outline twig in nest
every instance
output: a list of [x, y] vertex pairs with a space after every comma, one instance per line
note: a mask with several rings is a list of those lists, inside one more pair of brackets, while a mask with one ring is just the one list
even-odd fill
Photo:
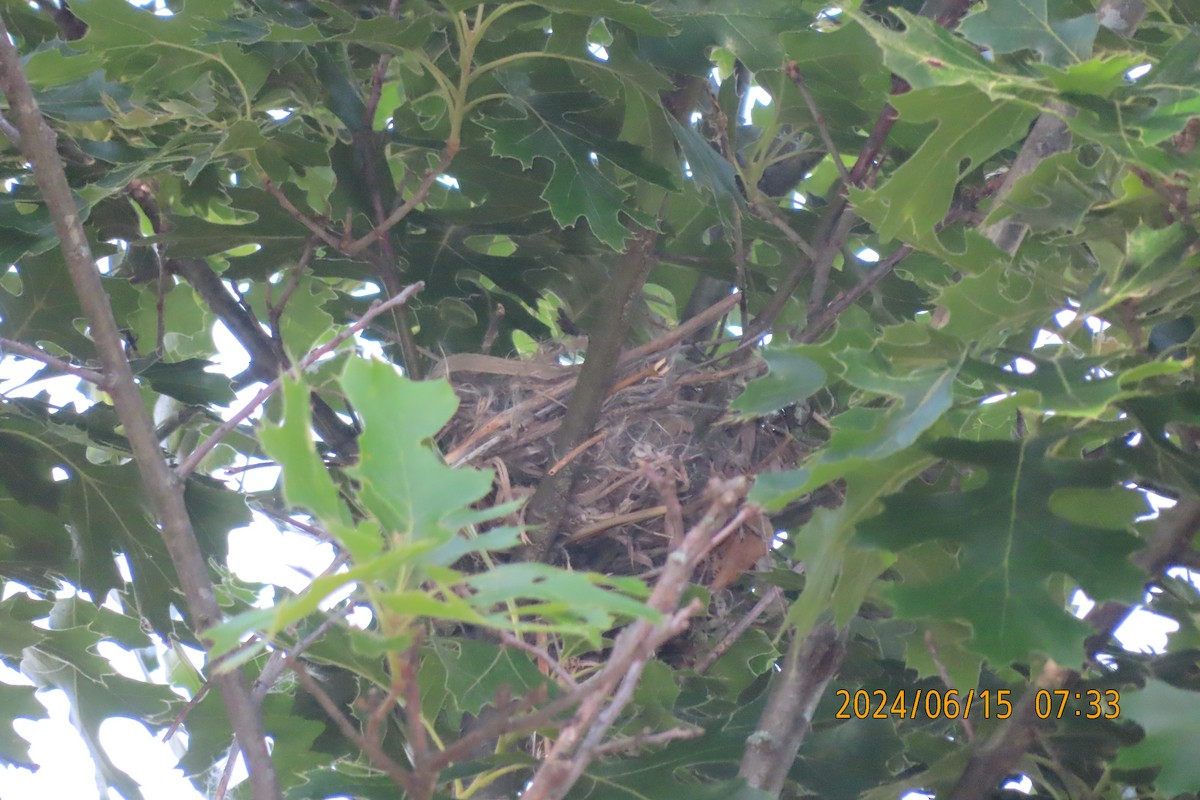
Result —
[[674, 476], [661, 474], [650, 468], [647, 472], [647, 478], [661, 496], [664, 502], [662, 506], [665, 510], [664, 526], [670, 547], [675, 549], [682, 541], [684, 533], [682, 508], [679, 501]]
[[552, 476], [592, 446], [604, 440], [607, 436], [607, 432], [603, 431], [592, 436], [574, 448], [550, 467], [547, 473]]
[[666, 514], [668, 509], [666, 505], [660, 505], [649, 508], [611, 516], [596, 522], [584, 526], [567, 537], [566, 544], [574, 544], [583, 541], [605, 531], [622, 525], [645, 521]]

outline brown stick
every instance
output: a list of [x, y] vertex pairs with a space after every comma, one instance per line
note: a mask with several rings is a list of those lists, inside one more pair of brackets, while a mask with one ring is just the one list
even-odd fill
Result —
[[711, 505], [699, 522], [686, 534], [682, 543], [667, 559], [647, 605], [664, 615], [664, 621], [657, 623], [641, 618], [625, 628], [618, 636], [604, 668], [580, 687], [580, 694], [585, 692], [573, 717], [561, 727], [554, 745], [522, 796], [524, 800], [560, 800], [572, 788], [596, 754], [604, 736], [628, 700], [647, 661], [660, 644], [686, 627], [689, 616], [699, 610], [694, 602], [681, 611], [676, 609], [695, 566], [712, 550], [714, 544], [742, 525], [757, 509], [745, 505], [729, 520], [729, 515], [748, 491], [749, 484], [743, 477], [724, 482], [713, 481], [710, 485]]
[[976, 746], [969, 757], [968, 764], [955, 786], [945, 800], [977, 800], [991, 795], [1033, 744], [1038, 722], [1035, 700], [1039, 692], [1060, 688], [1070, 672], [1052, 661], [1048, 661], [1033, 684], [1015, 705], [1012, 715], [981, 745]]
[[[66, 264], [108, 381], [107, 388], [133, 453], [144, 488], [158, 522], [163, 539], [178, 576], [192, 626], [201, 633], [223, 618], [184, 501], [182, 480], [175, 475], [166, 462], [124, 352], [121, 335], [77, 211], [56, 146], [57, 137], [48, 126], [35, 101], [4, 21], [0, 18], [0, 82], [20, 131], [24, 156], [32, 163], [34, 176], [53, 219]], [[262, 720], [252, 702], [243, 674], [239, 670], [223, 673], [218, 680], [229, 721], [245, 752], [253, 795], [258, 800], [279, 798], [279, 789], [266, 742]]]
[[12, 354], [38, 361], [58, 371], [73, 375], [103, 388], [106, 382], [104, 374], [82, 367], [77, 367], [34, 346], [0, 336], [0, 356], [5, 350]]

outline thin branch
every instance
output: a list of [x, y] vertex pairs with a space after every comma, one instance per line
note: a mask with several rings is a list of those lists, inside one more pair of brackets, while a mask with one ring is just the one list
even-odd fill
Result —
[[876, 265], [852, 288], [840, 293], [823, 309], [809, 320], [799, 338], [801, 343], [810, 343], [815, 341], [837, 321], [838, 317], [892, 271], [914, 248], [906, 244], [899, 247]]
[[327, 244], [340, 250], [343, 242], [322, 224], [305, 213], [295, 206], [279, 187], [266, 175], [261, 176], [264, 189], [273, 196], [283, 209], [312, 233]]
[[611, 740], [595, 748], [595, 755], [633, 751], [652, 746], [664, 745], [674, 741], [693, 739], [703, 736], [705, 732], [703, 728], [674, 728], [655, 733], [649, 731], [642, 733]]
[[683, 540], [684, 532], [683, 511], [677, 494], [675, 475], [662, 474], [657, 469], [649, 468], [644, 471], [647, 478], [652, 487], [658, 492], [663, 501], [664, 517], [664, 530], [671, 548], [678, 547]]
[[797, 234], [778, 213], [776, 208], [765, 202], [753, 203], [751, 207], [757, 215], [778, 229], [797, 249], [811, 260], [815, 260], [817, 256], [817, 250], [802, 237]]
[[[355, 135], [355, 145], [361, 158], [363, 175], [372, 204], [376, 226], [383, 225], [387, 217], [384, 206], [379, 173], [385, 174], [390, 184], [391, 178], [380, 137], [368, 130]], [[411, 379], [420, 380], [423, 376], [422, 365], [412, 331], [412, 325], [406, 308], [398, 307], [392, 312], [392, 334], [399, 345], [405, 372]], [[375, 273], [388, 296], [392, 296], [402, 290], [402, 282], [398, 268], [399, 261], [394, 250], [391, 236], [384, 236], [379, 238], [369, 260]], [[411, 172], [407, 172], [401, 187], [395, 195], [396, 200], [402, 198]]]
[[[177, 475], [182, 478], [190, 474], [205, 456], [282, 385], [283, 374], [281, 373], [259, 392], [246, 405], [227, 420], [207, 439], [190, 452], [176, 470]], [[374, 303], [362, 317], [325, 343], [311, 350], [292, 370], [297, 374], [302, 373], [318, 360], [368, 325], [372, 319], [392, 307], [403, 303], [424, 287], [424, 282], [417, 282], [387, 301]]]
[[278, 347], [282, 350], [282, 337], [280, 331], [280, 321], [283, 313], [292, 296], [298, 287], [300, 279], [316, 254], [317, 237], [310, 237], [306, 244], [297, 263], [289, 270], [277, 304], [274, 300], [271, 284], [267, 281], [265, 292], [265, 304], [267, 309], [270, 329]]
[[412, 776], [405, 768], [392, 759], [375, 744], [362, 735], [355, 725], [344, 714], [337, 704], [311, 675], [301, 661], [289, 657], [288, 661], [303, 688], [316, 699], [318, 703], [347, 739], [351, 741], [365, 753], [373, 766], [387, 774], [395, 784], [411, 795], [413, 787]]
[[751, 335], [746, 341], [751, 345], [770, 330], [776, 318], [782, 313], [793, 293], [809, 270], [817, 271], [828, 270], [840, 252], [844, 239], [858, 220], [857, 216], [843, 199], [830, 207], [828, 233], [823, 239], [823, 243], [816, 257], [809, 261], [801, 261], [780, 283], [759, 314], [750, 325]]
[[430, 745], [422, 708], [420, 684], [418, 678], [419, 657], [422, 631], [418, 631], [405, 657], [399, 680], [401, 685], [404, 702], [403, 710], [407, 725], [407, 741], [416, 789], [413, 793], [417, 800], [424, 800], [432, 795], [439, 771], [430, 767]]
[[643, 345], [633, 348], [622, 355], [618, 362], [619, 367], [623, 368], [645, 357], [658, 354], [683, 341], [692, 334], [715, 322], [729, 312], [740, 300], [737, 292], [730, 294], [656, 339]]
[[359, 239], [339, 248], [345, 255], [353, 257], [382, 237], [389, 230], [401, 221], [426, 198], [432, 185], [445, 171], [458, 150], [447, 145], [437, 165], [433, 168], [426, 171], [420, 184], [410, 198], [394, 210], [383, 222], [378, 224], [371, 232]]
[[[223, 619], [208, 572], [208, 564], [198, 544], [183, 497], [184, 482], [168, 467], [124, 350], [116, 321], [56, 148], [57, 138], [42, 116], [20, 64], [20, 57], [4, 23], [0, 18], [0, 82], [20, 132], [24, 156], [32, 163], [34, 176], [51, 215], [70, 276], [108, 382], [106, 387], [122, 424], [163, 539], [178, 576], [192, 626], [199, 634]], [[279, 797], [279, 788], [266, 742], [262, 719], [253, 706], [243, 673], [232, 670], [218, 677], [222, 697], [231, 726], [245, 747], [253, 796], [258, 800], [273, 800]]]
[[[957, 688], [951, 678], [947, 668], [940, 658], [932, 630], [925, 630], [924, 641], [931, 658], [944, 685], [952, 692], [957, 692]], [[961, 720], [963, 728], [969, 743], [973, 743], [975, 739], [975, 733], [973, 723], [964, 715]]]
[[34, 346], [0, 336], [0, 356], [5, 352], [38, 361], [58, 371], [73, 375], [103, 388], [106, 383], [105, 375], [86, 368], [75, 366]]
[[[898, 118], [898, 113], [889, 102], [881, 111], [849, 174], [846, 182], [847, 186], [860, 186], [875, 165], [893, 126]], [[907, 91], [909, 87], [903, 80], [893, 77], [893, 94], [900, 94]]]
[[309, 535], [318, 540], [336, 545], [337, 541], [333, 535], [321, 527], [300, 521], [283, 512], [266, 505], [253, 505], [253, 510], [258, 511], [280, 523], [290, 526], [301, 532]]
[[694, 569], [719, 541], [745, 522], [758, 509], [746, 505], [730, 517], [749, 489], [746, 478], [735, 478], [728, 481], [713, 480], [708, 487], [709, 507], [701, 519], [688, 531], [679, 547], [668, 556], [647, 604], [665, 617], [660, 623], [639, 619], [627, 626], [618, 636], [603, 668], [572, 694], [580, 696], [578, 708], [572, 718], [560, 728], [555, 743], [522, 796], [526, 800], [559, 800], [570, 790], [594, 757], [602, 738], [630, 697], [646, 661], [662, 643], [685, 627], [690, 616], [700, 610], [696, 601], [679, 611], [678, 605]]
[[[265, 332], [261, 323], [229, 290], [227, 286], [206, 262], [200, 259], [181, 258], [168, 260], [169, 268], [183, 276], [205, 303], [225, 324], [251, 357], [250, 370], [252, 376], [264, 382], [275, 379], [288, 364], [286, 356], [271, 336]], [[334, 450], [353, 451], [357, 432], [353, 426], [345, 423], [323, 399], [313, 394], [313, 424], [325, 442]]]
[[382, 54], [373, 73], [371, 84], [371, 92], [365, 105], [362, 123], [365, 130], [372, 130], [374, 118], [381, 100], [383, 85], [387, 69], [393, 57], [391, 54]]
[[158, 272], [156, 280], [156, 325], [154, 354], [156, 358], [161, 359], [165, 352], [166, 318], [165, 308], [166, 296], [172, 285], [171, 279], [165, 268], [161, 257], [156, 251], [155, 260]]
[[439, 770], [468, 756], [482, 745], [501, 735], [523, 731], [533, 730], [551, 723], [558, 716], [577, 702], [582, 689], [561, 695], [542, 709], [530, 711], [546, 698], [542, 692], [535, 690], [519, 700], [496, 704], [497, 713], [486, 719], [481, 719], [479, 724], [458, 740], [448, 745], [433, 756], [430, 763], [432, 768]]
[[[697, 662], [694, 668], [697, 674], [703, 674], [717, 660], [726, 653], [729, 649], [771, 605], [778, 601], [783, 595], [783, 589], [778, 586], [772, 586], [763, 595], [756, 605], [740, 619], [713, 649]], [[799, 574], [804, 574], [804, 564], [796, 564], [792, 570]]]
[[507, 631], [501, 631], [500, 636], [502, 643], [508, 646], [515, 647], [532, 655], [540, 662], [546, 665], [555, 675], [563, 685], [572, 688], [577, 688], [578, 684], [570, 673], [563, 667], [559, 661], [552, 656], [544, 649], [529, 643]]
[[796, 62], [792, 61], [785, 66], [785, 72], [797, 89], [812, 116], [819, 135], [829, 155], [833, 160], [844, 185], [851, 185], [850, 176], [832, 139], [824, 117], [820, 112], [810, 91], [803, 75], [800, 71]]
[[185, 405], [161, 423], [155, 430], [156, 437], [161, 443], [197, 415], [205, 412], [204, 406], [194, 405]]

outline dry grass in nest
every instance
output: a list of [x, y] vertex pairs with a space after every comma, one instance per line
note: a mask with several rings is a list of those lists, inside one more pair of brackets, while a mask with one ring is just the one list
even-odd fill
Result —
[[[748, 379], [762, 373], [762, 362], [752, 357], [734, 365], [706, 366], [689, 361], [678, 341], [646, 345], [624, 357], [594, 434], [574, 451], [555, 458], [550, 449], [575, 383], [577, 368], [558, 366], [549, 361], [519, 362], [474, 355], [454, 357], [445, 368], [461, 401], [459, 410], [438, 439], [451, 464], [493, 468], [497, 472], [495, 501], [527, 497], [547, 471], [560, 468], [566, 460], [582, 460], [565, 526], [565, 545], [572, 564], [615, 574], [643, 574], [661, 564], [672, 543], [703, 513], [702, 493], [710, 479], [794, 468], [805, 450], [792, 434], [789, 415], [781, 415], [778, 424], [734, 419], [724, 411]], [[765, 517], [716, 555], [709, 566], [709, 584], [722, 589], [766, 553], [773, 530]]]

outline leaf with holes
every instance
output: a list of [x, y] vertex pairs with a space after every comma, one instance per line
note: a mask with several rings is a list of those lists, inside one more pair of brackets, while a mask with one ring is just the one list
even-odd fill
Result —
[[932, 494], [917, 487], [884, 499], [884, 513], [860, 524], [858, 542], [898, 552], [924, 542], [939, 541], [960, 549], [957, 569], [917, 584], [897, 585], [889, 593], [899, 617], [916, 618], [927, 616], [966, 620], [975, 628], [971, 647], [997, 664], [1022, 659], [1030, 652], [1042, 652], [1062, 663], [1074, 663], [1082, 657], [1082, 642], [1091, 630], [1065, 610], [1063, 600], [1051, 597], [1050, 578], [1066, 574], [1095, 600], [1120, 599], [1135, 603], [1142, 590], [1143, 577], [1127, 559], [1139, 542], [1125, 530], [1134, 520], [1114, 514], [1103, 527], [1071, 521], [1055, 514], [1054, 496], [1063, 490], [1098, 489], [1120, 492], [1124, 475], [1112, 462], [1071, 460], [1047, 456], [1050, 440], [990, 441], [941, 440], [929, 448], [932, 454], [984, 472], [976, 489]]

